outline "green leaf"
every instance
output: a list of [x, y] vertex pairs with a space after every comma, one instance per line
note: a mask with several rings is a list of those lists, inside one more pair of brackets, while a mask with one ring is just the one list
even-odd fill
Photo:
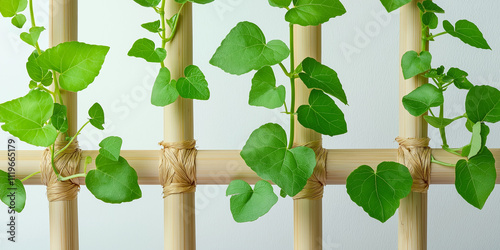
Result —
[[240, 154], [250, 168], [258, 174], [258, 176], [266, 180], [270, 180], [275, 183], [281, 188], [290, 196], [294, 196], [304, 188], [308, 179], [312, 174], [316, 163], [314, 150], [306, 147], [298, 147], [287, 150], [287, 138], [286, 133], [282, 127], [278, 124], [268, 123], [255, 130], [250, 136]]
[[414, 51], [408, 51], [403, 55], [401, 64], [403, 73], [405, 79], [408, 79], [417, 75], [425, 72], [431, 69], [431, 63], [432, 57], [430, 53], [426, 51], [421, 51], [420, 55]]
[[208, 83], [205, 78], [205, 76], [202, 72], [198, 67], [194, 65], [190, 65], [185, 68], [184, 73], [185, 77], [178, 79], [176, 84], [176, 88], [180, 96], [184, 98], [194, 99], [201, 100], [208, 100], [210, 97], [210, 92], [208, 87]]
[[299, 76], [304, 83], [308, 88], [313, 88], [322, 90], [327, 93], [337, 98], [345, 104], [348, 104], [346, 95], [343, 89], [340, 81], [336, 72], [332, 69], [320, 63], [313, 58], [307, 57], [309, 58], [304, 59], [301, 65], [304, 72], [299, 74]]
[[27, 0], [0, 0], [0, 13], [1, 13], [3, 17], [12, 17], [16, 15], [16, 14], [25, 10], [27, 6], [28, 2]]
[[455, 86], [460, 89], [469, 89], [473, 87], [474, 85], [471, 83], [469, 81], [466, 77], [468, 76], [468, 73], [457, 68], [450, 68], [447, 73], [447, 76], [451, 77]]
[[483, 123], [479, 122], [477, 122], [477, 123], [473, 125], [472, 131], [472, 135], [469, 152], [467, 156], [470, 159], [478, 154], [485, 147], [487, 139], [487, 137], [490, 131], [488, 126]]
[[216, 51], [210, 61], [211, 64], [220, 68], [226, 72], [232, 74], [241, 75], [249, 72], [252, 70], [258, 70], [265, 66], [271, 66], [280, 63], [289, 56], [290, 52], [286, 44], [279, 40], [275, 40], [269, 41], [266, 45], [266, 40], [264, 34], [258, 26], [249, 22], [239, 22], [230, 32], [222, 42], [220, 47]]
[[74, 92], [80, 91], [84, 89], [93, 82], [99, 73], [109, 50], [109, 47], [105, 46], [93, 45], [77, 42], [65, 42], [47, 50], [39, 56], [37, 60], [39, 65], [43, 68], [55, 70], [60, 73], [59, 78], [59, 84], [63, 89]]
[[28, 44], [35, 47], [37, 42], [38, 42], [41, 32], [42, 32], [46, 29], [43, 27], [32, 27], [29, 29], [29, 33], [25, 32], [21, 33], [20, 37], [21, 39], [22, 40]]
[[267, 181], [261, 180], [256, 183], [253, 191], [251, 187], [247, 182], [240, 180], [233, 180], [229, 185], [226, 191], [226, 196], [232, 195], [230, 199], [230, 206], [231, 212], [235, 221], [240, 223], [254, 221], [265, 214], [275, 205], [278, 200], [277, 196], [274, 192], [272, 186]]
[[171, 30], [173, 30], [175, 26], [175, 25], [178, 21], [178, 16], [179, 16], [177, 12], [176, 14], [174, 14], [171, 18], [166, 20], [167, 24]]
[[445, 11], [435, 3], [433, 1], [429, 0], [425, 0], [422, 4], [422, 5], [426, 12], [441, 13], [445, 13]]
[[491, 152], [485, 147], [479, 154], [467, 161], [462, 159], [457, 162], [455, 176], [455, 186], [458, 193], [469, 203], [478, 209], [482, 209], [487, 199], [495, 186], [496, 177], [495, 160]]
[[108, 203], [116, 203], [129, 202], [142, 197], [142, 193], [138, 183], [138, 177], [136, 171], [128, 164], [127, 160], [122, 157], [119, 157], [118, 161], [111, 160], [99, 154], [96, 159], [96, 169], [89, 171], [85, 179], [86, 185], [90, 192], [98, 199]]
[[457, 21], [454, 28], [452, 24], [448, 21], [446, 19], [443, 23], [444, 29], [451, 35], [460, 39], [465, 43], [477, 48], [486, 49], [491, 49], [487, 42], [484, 38], [481, 32], [475, 24], [467, 20], [461, 20]]
[[121, 138], [116, 136], [111, 136], [102, 140], [99, 144], [100, 148], [99, 150], [99, 154], [105, 157], [110, 160], [114, 161], [118, 161], [119, 160], [121, 147], [123, 142]]
[[95, 103], [89, 110], [88, 113], [90, 117], [90, 123], [95, 127], [101, 130], [104, 130], [103, 124], [105, 123], [104, 111], [99, 103]]
[[398, 9], [403, 6], [412, 1], [410, 0], [381, 0], [381, 2], [388, 12], [391, 12], [397, 9]]
[[31, 80], [29, 84], [29, 88], [30, 90], [33, 89], [37, 88], [38, 85], [35, 81]]
[[51, 123], [56, 129], [62, 133], [63, 133], [67, 132], [68, 128], [67, 111], [67, 107], [58, 103], [54, 103], [54, 108], [53, 113], [51, 119]]
[[469, 132], [472, 132], [472, 128], [475, 123], [471, 121], [471, 120], [467, 118], [467, 120], [465, 124], [466, 127]]
[[411, 191], [413, 180], [409, 171], [405, 166], [395, 162], [383, 162], [378, 165], [376, 173], [371, 167], [365, 165], [361, 166], [352, 172], [348, 177], [346, 183], [347, 192], [352, 200], [358, 205], [362, 207], [370, 216], [382, 222], [384, 222], [394, 215], [400, 204], [400, 200], [408, 195]]
[[415, 116], [419, 116], [423, 114], [428, 111], [431, 107], [435, 107], [439, 106], [444, 103], [444, 99], [443, 94], [438, 88], [431, 84], [424, 84], [411, 92], [411, 93], [403, 97], [402, 101], [404, 107], [411, 115]]
[[53, 77], [52, 72], [51, 72], [47, 69], [42, 68], [38, 63], [37, 59], [39, 55], [38, 56], [38, 52], [34, 51], [30, 56], [27, 63], [26, 62], [26, 67], [28, 74], [32, 80], [36, 82], [40, 82], [45, 86], [49, 86], [51, 85], [53, 81]]
[[171, 76], [170, 71], [166, 68], [161, 68], [159, 73], [156, 79], [153, 87], [151, 99], [151, 103], [156, 106], [163, 107], [168, 105], [176, 101], [179, 96], [179, 94], [176, 88], [175, 84], [172, 83], [175, 81], [171, 81]]
[[319, 133], [331, 136], [343, 134], [347, 132], [347, 125], [343, 113], [329, 96], [318, 90], [312, 90], [309, 97], [309, 105], [303, 105], [298, 108], [297, 113], [297, 118], [301, 125], [314, 130]]
[[158, 6], [158, 4], [162, 1], [160, 0], [133, 0], [137, 3], [142, 6], [147, 7], [154, 7]]
[[425, 12], [427, 13], [423, 14], [422, 19], [423, 24], [427, 26], [431, 29], [436, 29], [439, 23], [439, 20], [436, 14], [432, 12]]
[[17, 14], [12, 18], [11, 22], [14, 26], [21, 29], [24, 25], [25, 24], [27, 19], [26, 18], [23, 14]]
[[128, 53], [128, 56], [142, 58], [146, 60], [148, 62], [156, 63], [160, 63], [164, 60], [165, 60], [167, 53], [165, 49], [161, 48], [156, 48], [155, 50], [155, 44], [152, 40], [145, 38], [143, 38], [136, 41], [131, 48]]
[[282, 189], [280, 189], [280, 195], [282, 198], [286, 198], [287, 196], [286, 192]]
[[282, 85], [276, 87], [276, 80], [274, 72], [270, 66], [267, 66], [260, 69], [255, 75], [252, 80], [252, 85], [249, 96], [249, 105], [266, 107], [267, 108], [272, 109], [280, 107], [284, 105], [286, 94], [286, 88]]
[[436, 128], [444, 128], [456, 120], [445, 118], [441, 118], [425, 115], [424, 118], [427, 122], [430, 125]]
[[26, 192], [24, 186], [20, 180], [14, 178], [6, 172], [0, 170], [0, 197], [1, 201], [9, 207], [9, 210], [13, 210], [19, 213], [22, 212], [25, 206], [26, 198]]
[[293, 0], [268, 0], [269, 4], [274, 7], [284, 8], [288, 8], [290, 5], [292, 1]]
[[326, 22], [330, 19], [345, 14], [346, 10], [342, 4], [339, 0], [293, 0], [294, 7], [287, 11], [285, 16], [285, 20], [293, 24], [297, 24], [303, 26], [308, 26], [312, 25], [315, 26]]
[[160, 28], [161, 25], [160, 20], [158, 20], [156, 21], [150, 22], [142, 24], [141, 27], [142, 27], [147, 30], [153, 33], [157, 33], [160, 32], [161, 29]]
[[35, 146], [47, 147], [51, 145], [55, 142], [57, 135], [57, 131], [52, 124], [45, 125], [52, 115], [54, 105], [52, 97], [48, 93], [37, 90], [31, 90], [26, 96], [9, 101], [0, 105], [0, 123], [5, 123], [2, 127], [2, 129], [17, 137], [21, 140]]
[[485, 85], [483, 86], [475, 86], [470, 89], [467, 95], [465, 105], [468, 118], [474, 123], [481, 121], [493, 123], [500, 121], [500, 91], [496, 88], [489, 86]]

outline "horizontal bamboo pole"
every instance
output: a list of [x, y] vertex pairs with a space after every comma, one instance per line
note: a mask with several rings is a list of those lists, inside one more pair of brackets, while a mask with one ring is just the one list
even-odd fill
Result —
[[[255, 184], [259, 178], [245, 163], [239, 154], [239, 150], [199, 150], [197, 156], [197, 183], [202, 185], [211, 184], [222, 185], [229, 184], [231, 180], [241, 179]], [[382, 161], [397, 161], [397, 149], [334, 149], [328, 151], [327, 166], [327, 185], [344, 185], [347, 177], [352, 171], [361, 165], [368, 165], [375, 168]], [[123, 150], [121, 154], [139, 174], [139, 184], [150, 185], [159, 185], [158, 174], [158, 167], [159, 151], [137, 150]], [[31, 173], [39, 171], [39, 167], [42, 151], [18, 151], [17, 163], [19, 167], [16, 171], [16, 178], [23, 178]], [[431, 184], [453, 184], [455, 177], [454, 169], [436, 164], [432, 164], [431, 179]], [[438, 160], [453, 163], [461, 159], [441, 149], [434, 149], [433, 154]], [[0, 170], [7, 171], [7, 164], [6, 151], [0, 151]], [[29, 179], [23, 184], [34, 185], [41, 185], [39, 174]], [[96, 157], [99, 151], [83, 151], [82, 164], [86, 156]], [[496, 159], [500, 158], [500, 149], [490, 149]], [[500, 176], [500, 160], [496, 164], [497, 172]], [[89, 170], [96, 168], [93, 163], [88, 166]], [[500, 177], [495, 183], [500, 184]], [[83, 178], [80, 183], [84, 184]]]

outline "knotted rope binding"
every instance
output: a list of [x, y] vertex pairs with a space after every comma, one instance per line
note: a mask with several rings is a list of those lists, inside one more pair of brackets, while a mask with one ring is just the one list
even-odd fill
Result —
[[164, 198], [172, 194], [187, 193], [195, 192], [196, 188], [196, 167], [195, 163], [196, 159], [197, 151], [195, 147], [197, 141], [193, 140], [172, 143], [162, 142], [159, 144], [163, 146], [161, 158], [160, 157], [159, 174], [160, 182], [163, 187]]
[[[56, 175], [53, 170], [51, 160], [51, 153], [49, 148], [46, 148], [42, 155], [41, 168], [41, 179], [43, 184], [47, 186], [47, 197], [50, 202], [61, 201], [67, 201], [76, 199], [78, 192], [80, 189], [78, 178], [65, 181], [58, 181]], [[68, 176], [76, 174], [79, 170], [81, 156], [82, 152], [78, 145], [78, 143], [75, 139], [68, 148], [57, 156], [54, 161], [54, 164], [61, 176]], [[59, 140], [55, 142], [55, 151], [54, 153], [66, 146], [68, 142]]]
[[412, 191], [415, 192], [426, 193], [429, 187], [430, 181], [431, 159], [431, 148], [427, 145], [429, 145], [430, 138], [408, 138], [404, 139], [400, 137], [397, 137], [396, 140], [399, 144], [398, 153], [398, 161], [406, 166], [409, 170], [412, 176], [413, 180]]
[[322, 147], [322, 141], [315, 141], [304, 144], [293, 146], [304, 146], [313, 149], [316, 155], [316, 160], [317, 164], [312, 175], [308, 180], [306, 185], [303, 190], [293, 197], [294, 200], [304, 199], [315, 200], [322, 199], [323, 195], [324, 187], [326, 184], [326, 165], [327, 155], [328, 151]]

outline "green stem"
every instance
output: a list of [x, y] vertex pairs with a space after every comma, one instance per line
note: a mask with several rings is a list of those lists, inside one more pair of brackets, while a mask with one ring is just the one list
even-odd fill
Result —
[[452, 149], [448, 147], [443, 147], [445, 146], [441, 147], [446, 151], [450, 153], [458, 156], [463, 156], [455, 150]]
[[77, 174], [65, 177], [59, 176], [58, 179], [60, 181], [64, 181], [69, 180], [75, 178], [82, 177], [86, 177], [86, 174], [84, 173], [79, 173], [81, 174]]
[[424, 12], [420, 11], [420, 16], [422, 31], [421, 47], [421, 51], [427, 51], [428, 46], [427, 39], [426, 39], [428, 35], [428, 28], [426, 28], [422, 21], [423, 13]]
[[[165, 50], [166, 44], [166, 38], [165, 40], [166, 33], [166, 29], [165, 10], [165, 5], [166, 1], [164, 0], [162, 0], [161, 6], [159, 10], [160, 17], [162, 28], [162, 35], [160, 35], [162, 39], [162, 48], [164, 48]], [[164, 68], [165, 66], [165, 64], [163, 60], [161, 63], [161, 67]]]
[[284, 66], [282, 62], [280, 62], [279, 65], [285, 74], [286, 76], [290, 77], [291, 74], [287, 71], [286, 67]]
[[[291, 89], [291, 96], [290, 117], [290, 139], [288, 147], [288, 150], [292, 148], [294, 143], [295, 123], [294, 125], [295, 119], [295, 114], [294, 116], [295, 110], [295, 82], [294, 77], [288, 76], [290, 77]], [[289, 24], [290, 36], [290, 68], [291, 70], [295, 69], [294, 54], [294, 35], [293, 24], [291, 23]]]
[[454, 164], [444, 162], [436, 160], [433, 155], [432, 157], [431, 155], [431, 163], [434, 163], [449, 167], [456, 167], [456, 165]]
[[50, 148], [51, 154], [51, 162], [52, 168], [57, 177], [59, 178], [60, 175], [56, 167], [55, 166], [55, 158], [54, 154], [55, 148], [55, 142], [52, 146], [51, 150]]
[[168, 42], [172, 40], [175, 35], [177, 29], [178, 23], [179, 17], [180, 19], [181, 12], [185, 3], [183, 3], [179, 9], [179, 11], [177, 13], [177, 19], [175, 20], [173, 29], [171, 30], [171, 34], [169, 36], [166, 40], [166, 42]]
[[58, 76], [57, 76], [55, 71], [53, 70], [52, 70], [54, 82], [54, 86], [55, 90], [54, 93], [58, 96], [59, 100], [59, 104], [64, 105], [64, 101], [63, 101], [61, 92], [59, 87]]
[[54, 92], [52, 91], [51, 91], [40, 84], [37, 86], [40, 90], [41, 89], [47, 92], [53, 96], [55, 100], [56, 97]]
[[445, 32], [438, 33], [438, 34], [426, 37], [426, 40], [431, 40], [437, 37], [448, 33], [449, 32], [443, 31]]
[[41, 171], [36, 171], [38, 172], [35, 172], [27, 176], [20, 181], [23, 182], [24, 182], [35, 175], [41, 173]]
[[[447, 143], [446, 132], [444, 127], [442, 128], [439, 129], [439, 130], [441, 137], [443, 145], [442, 146], [443, 148], [447, 148], [449, 147]], [[440, 104], [440, 109], [439, 118], [442, 120], [444, 117], [444, 104], [442, 104], [441, 106]]]
[[[34, 12], [33, 4], [33, 0], [29, 0], [30, 15], [31, 23], [32, 27], [36, 27]], [[37, 51], [37, 52], [40, 56], [41, 54], [42, 53], [40, 48], [38, 42], [36, 42], [35, 47]]]
[[65, 151], [71, 144], [73, 142], [83, 129], [84, 127], [90, 123], [90, 120], [86, 122], [78, 131], [71, 139], [66, 145], [66, 146], [57, 152], [53, 158], [54, 159], [61, 153]]

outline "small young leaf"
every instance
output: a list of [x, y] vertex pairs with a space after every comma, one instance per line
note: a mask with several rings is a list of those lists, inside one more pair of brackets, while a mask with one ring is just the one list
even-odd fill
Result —
[[408, 79], [417, 75], [425, 72], [431, 69], [431, 63], [432, 57], [430, 53], [426, 51], [421, 51], [420, 55], [414, 51], [408, 51], [403, 55], [401, 64], [403, 73], [405, 79]]
[[308, 26], [312, 25], [315, 26], [326, 22], [330, 19], [345, 14], [346, 10], [342, 4], [339, 0], [331, 0], [327, 1], [323, 0], [293, 0], [294, 7], [287, 11], [285, 18], [286, 21], [291, 23], [296, 24], [303, 26]]
[[286, 198], [287, 196], [286, 192], [282, 189], [280, 189], [280, 195], [282, 198]]
[[279, 40], [275, 40], [269, 41], [266, 45], [266, 39], [261, 29], [255, 24], [248, 22], [240, 22], [230, 32], [222, 42], [220, 47], [216, 51], [209, 63], [220, 68], [226, 72], [232, 74], [241, 75], [249, 72], [252, 70], [258, 70], [265, 66], [271, 66], [280, 63], [289, 56], [290, 52], [286, 44]]
[[171, 76], [170, 71], [166, 68], [161, 68], [159, 73], [156, 79], [153, 87], [151, 99], [151, 103], [156, 106], [163, 107], [168, 105], [176, 101], [179, 96], [179, 94], [173, 81], [171, 81]]
[[448, 21], [446, 19], [443, 23], [444, 29], [451, 35], [460, 39], [465, 43], [477, 48], [486, 49], [491, 49], [487, 42], [484, 38], [481, 32], [475, 24], [469, 21], [465, 20], [461, 20], [457, 21], [454, 28], [452, 24]]
[[142, 193], [138, 183], [138, 177], [136, 172], [123, 157], [119, 157], [118, 161], [111, 160], [99, 154], [96, 159], [96, 169], [89, 171], [85, 179], [86, 185], [90, 192], [98, 199], [108, 203], [116, 203], [129, 202], [142, 197]]
[[156, 63], [160, 63], [164, 60], [165, 60], [167, 53], [165, 49], [161, 48], [156, 48], [155, 50], [155, 44], [152, 40], [145, 38], [143, 38], [136, 41], [131, 48], [128, 53], [128, 56], [142, 58], [146, 60], [148, 62]]
[[473, 127], [475, 123], [471, 121], [471, 120], [467, 118], [467, 120], [465, 124], [466, 127], [469, 132], [472, 132], [472, 127]]
[[103, 124], [105, 123], [104, 112], [100, 104], [98, 103], [96, 103], [89, 109], [88, 113], [90, 117], [90, 123], [95, 127], [101, 130], [104, 130]]
[[45, 86], [50, 86], [52, 83], [53, 79], [52, 72], [51, 72], [47, 69], [42, 68], [38, 63], [37, 59], [39, 55], [38, 56], [38, 52], [34, 51], [30, 56], [27, 63], [26, 62], [26, 67], [28, 74], [33, 81], [42, 83]]
[[468, 118], [474, 123], [481, 121], [493, 123], [500, 121], [500, 91], [496, 88], [489, 86], [485, 85], [483, 86], [475, 86], [470, 89], [467, 95], [465, 105]]
[[468, 75], [466, 72], [461, 70], [457, 68], [450, 68], [447, 73], [447, 76], [451, 77], [455, 86], [460, 89], [469, 89], [473, 87], [474, 85], [466, 78]]
[[51, 123], [56, 129], [62, 133], [63, 133], [67, 132], [68, 128], [67, 112], [67, 108], [65, 105], [61, 105], [58, 103], [54, 103], [54, 108], [53, 113], [51, 119]]
[[2, 127], [2, 129], [17, 137], [21, 140], [35, 146], [47, 147], [51, 145], [55, 142], [57, 135], [57, 131], [52, 124], [45, 125], [52, 115], [54, 104], [51, 95], [45, 92], [38, 90], [32, 90], [27, 95], [2, 104], [0, 104], [0, 123], [5, 123]]
[[458, 193], [469, 203], [478, 209], [482, 209], [487, 199], [494, 188], [496, 179], [495, 159], [490, 151], [485, 147], [479, 154], [467, 161], [462, 159], [457, 162], [455, 174], [455, 186]]
[[432, 12], [425, 12], [427, 13], [423, 14], [422, 19], [423, 24], [427, 26], [431, 29], [436, 29], [439, 23], [439, 20], [436, 14]]
[[270, 66], [267, 66], [260, 69], [255, 75], [252, 80], [252, 85], [249, 96], [249, 105], [265, 107], [271, 109], [277, 108], [283, 106], [285, 101], [286, 93], [285, 87], [282, 85], [276, 87], [276, 80], [274, 72]]
[[347, 98], [337, 74], [334, 70], [320, 63], [312, 58], [308, 57], [301, 63], [304, 73], [300, 73], [299, 76], [304, 83], [308, 88], [314, 88], [322, 90], [326, 93], [331, 95], [337, 98], [345, 104], [347, 105]]
[[176, 88], [180, 96], [184, 98], [194, 99], [201, 100], [208, 100], [210, 97], [210, 92], [208, 87], [208, 83], [205, 78], [205, 76], [202, 72], [198, 67], [194, 65], [190, 65], [185, 68], [184, 73], [185, 77], [178, 79], [176, 84]]
[[361, 166], [352, 172], [348, 177], [346, 183], [347, 192], [352, 200], [358, 205], [362, 207], [370, 216], [382, 222], [386, 221], [393, 216], [400, 204], [400, 200], [408, 195], [411, 191], [413, 180], [409, 171], [405, 166], [395, 162], [383, 162], [378, 165], [376, 172], [370, 167], [366, 165]]
[[100, 148], [99, 150], [99, 154], [105, 157], [110, 160], [114, 161], [118, 161], [119, 160], [121, 147], [123, 142], [121, 138], [116, 136], [111, 136], [102, 140], [99, 144]]
[[24, 25], [25, 24], [27, 19], [26, 18], [23, 14], [17, 14], [12, 18], [11, 22], [14, 26], [21, 29]]
[[171, 18], [166, 20], [167, 24], [171, 30], [173, 30], [175, 26], [176, 22], [178, 22], [178, 16], [179, 16], [177, 12], [176, 14], [174, 14]]
[[1, 13], [3, 17], [12, 17], [26, 9], [28, 2], [28, 0], [0, 0], [0, 13]]
[[411, 2], [411, 0], [381, 0], [381, 2], [388, 12], [391, 12]]
[[290, 196], [294, 196], [304, 188], [316, 165], [315, 154], [312, 149], [305, 147], [298, 147], [290, 149], [287, 148], [287, 135], [283, 128], [278, 124], [268, 123], [255, 130], [250, 136], [240, 154], [250, 168], [257, 173], [258, 176], [266, 180], [270, 180], [275, 183], [281, 188]]
[[290, 5], [292, 1], [293, 0], [268, 0], [269, 4], [274, 7], [283, 8], [288, 8]]
[[429, 0], [425, 0], [422, 4], [422, 5], [426, 12], [441, 13], [445, 13], [445, 11], [435, 3], [433, 1]]
[[147, 7], [154, 7], [158, 6], [158, 4], [162, 1], [160, 0], [133, 0], [137, 3], [142, 6]]
[[38, 85], [37, 82], [36, 82], [32, 80], [31, 80], [29, 84], [29, 88], [30, 90], [33, 89], [37, 88]]
[[232, 195], [230, 199], [230, 204], [231, 212], [235, 221], [240, 223], [254, 221], [265, 214], [275, 205], [278, 200], [277, 196], [274, 192], [272, 186], [267, 181], [261, 180], [256, 183], [253, 191], [251, 187], [247, 182], [240, 180], [233, 180], [229, 185], [226, 191], [226, 196]]
[[62, 88], [69, 91], [76, 92], [83, 90], [95, 80], [101, 69], [109, 49], [107, 46], [91, 45], [78, 42], [66, 42], [58, 45], [47, 50], [37, 58], [38, 64], [43, 68], [55, 70], [60, 73], [59, 78], [59, 83]]
[[427, 122], [430, 125], [436, 128], [444, 128], [454, 122], [456, 120], [451, 119], [434, 117], [425, 115], [424, 118]]
[[309, 105], [303, 105], [298, 108], [297, 113], [297, 118], [301, 125], [314, 130], [319, 133], [331, 136], [343, 134], [347, 132], [347, 125], [343, 113], [329, 96], [318, 90], [312, 90], [309, 97]]
[[160, 32], [160, 27], [161, 25], [160, 20], [155, 21], [142, 24], [141, 27], [142, 27], [147, 30], [153, 33], [157, 33]]
[[444, 103], [444, 99], [443, 94], [438, 88], [431, 84], [424, 84], [411, 92], [411, 93], [403, 97], [402, 103], [404, 107], [411, 115], [415, 116], [419, 116], [423, 114], [428, 111], [431, 107], [435, 107], [439, 106]]
[[25, 32], [21, 33], [20, 36], [21, 40], [22, 40], [28, 44], [35, 47], [37, 42], [38, 42], [41, 32], [42, 32], [46, 29], [43, 27], [32, 27], [29, 29], [29, 33]]
[[474, 123], [472, 130], [472, 135], [469, 152], [468, 151], [467, 158], [470, 159], [475, 156], [481, 151], [482, 151], [486, 144], [487, 138], [488, 135], [490, 131], [488, 126], [483, 123], [479, 122], [475, 124]]
[[26, 192], [24, 187], [22, 183], [19, 179], [14, 178], [6, 172], [0, 170], [0, 197], [1, 201], [9, 207], [9, 211], [11, 209], [19, 213], [24, 209], [26, 200]]

